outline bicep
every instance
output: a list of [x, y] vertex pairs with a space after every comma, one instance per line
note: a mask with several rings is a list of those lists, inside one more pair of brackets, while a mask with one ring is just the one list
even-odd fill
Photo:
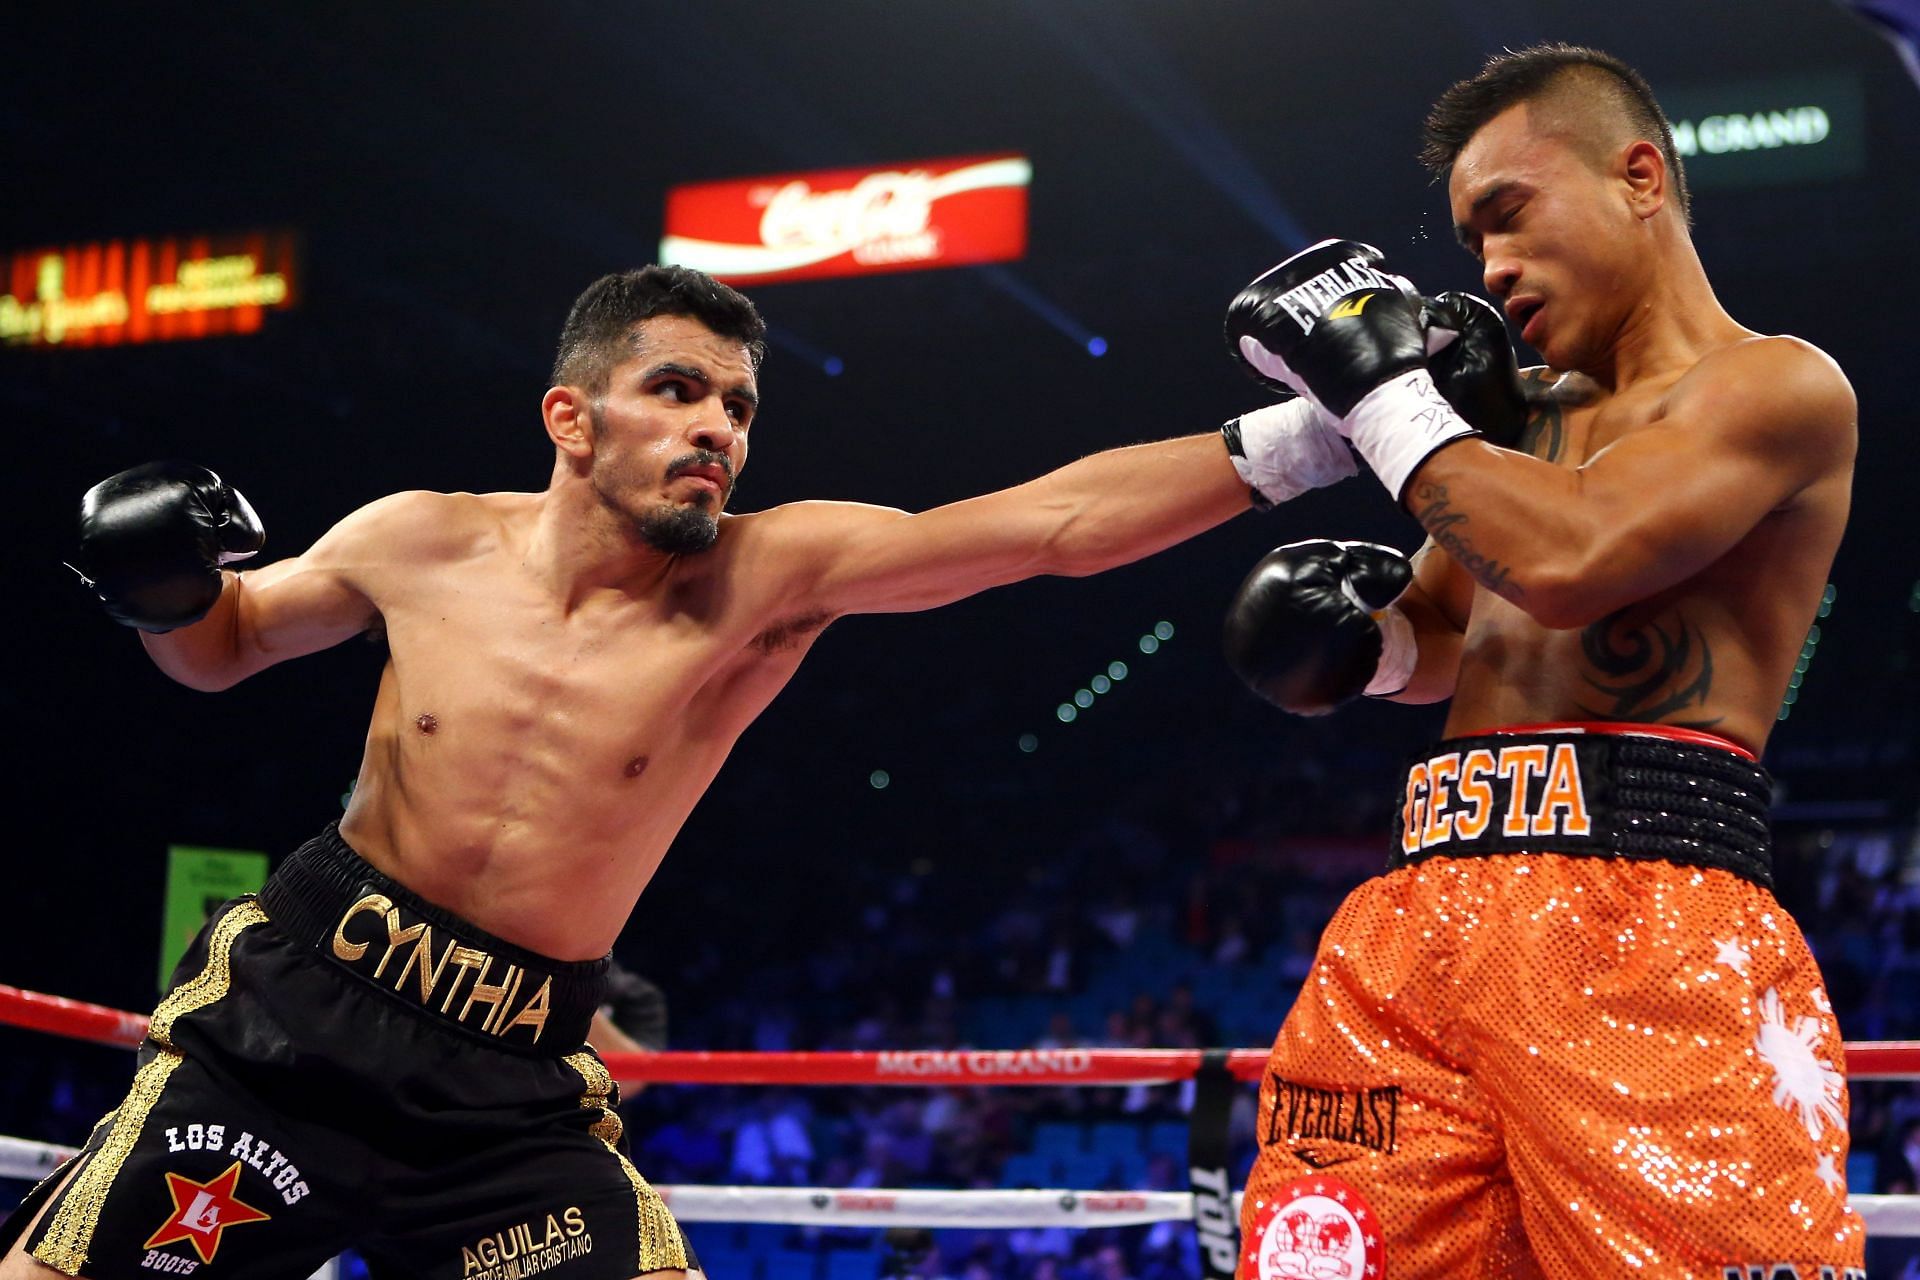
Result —
[[311, 553], [240, 574], [234, 584], [236, 649], [248, 674], [285, 660], [333, 646], [369, 628], [377, 614], [370, 600], [342, 569]]
[[1021, 486], [916, 513], [855, 503], [802, 502], [809, 527], [797, 541], [805, 611], [834, 616], [861, 613], [910, 612], [938, 607], [991, 588], [1048, 571], [1045, 530], [1063, 523], [1061, 513], [1049, 511], [1046, 498]]
[[422, 524], [438, 518], [430, 508], [442, 495], [396, 494], [363, 507], [344, 518], [299, 556], [240, 573], [229, 589], [234, 601], [232, 627], [240, 677], [280, 662], [328, 648], [369, 629], [380, 617], [371, 588], [382, 567], [406, 555]]
[[1783, 507], [1833, 468], [1843, 449], [1850, 450], [1852, 420], [1834, 408], [1758, 403], [1753, 391], [1695, 397], [1654, 428], [1631, 434], [1602, 450], [1576, 472], [1577, 496], [1587, 527], [1584, 559], [1572, 568], [1573, 577], [1602, 613], [1685, 581], [1730, 552], [1769, 514]]

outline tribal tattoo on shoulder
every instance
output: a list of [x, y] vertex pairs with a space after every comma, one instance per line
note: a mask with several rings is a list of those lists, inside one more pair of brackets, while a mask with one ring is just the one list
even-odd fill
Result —
[[[1590, 670], [1581, 673], [1593, 696], [1579, 704], [1582, 714], [1602, 721], [1662, 722], [1689, 709], [1704, 710], [1714, 682], [1713, 650], [1703, 633], [1676, 610], [1636, 624], [1626, 621], [1632, 605], [1609, 615], [1581, 630], [1582, 653]], [[1703, 729], [1716, 725], [1722, 716], [1671, 721], [1679, 726]]]
[[1515, 446], [1516, 450], [1550, 461], [1559, 461], [1565, 445], [1564, 412], [1547, 369], [1543, 367], [1526, 370], [1521, 376], [1522, 385], [1529, 408], [1527, 420]]

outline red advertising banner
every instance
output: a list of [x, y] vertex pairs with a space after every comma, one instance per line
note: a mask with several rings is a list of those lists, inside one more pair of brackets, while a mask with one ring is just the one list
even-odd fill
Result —
[[265, 313], [294, 305], [297, 237], [292, 232], [253, 232], [111, 241], [0, 255], [0, 343], [7, 345], [102, 346], [250, 333], [263, 327]]
[[675, 187], [668, 194], [660, 261], [699, 269], [730, 283], [756, 283], [910, 270], [1019, 259], [1025, 253], [1031, 164], [1024, 155], [1006, 154], [920, 161], [878, 169], [850, 169], [788, 174]]

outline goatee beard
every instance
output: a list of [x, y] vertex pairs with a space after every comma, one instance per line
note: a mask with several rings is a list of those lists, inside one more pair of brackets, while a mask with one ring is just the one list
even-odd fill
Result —
[[716, 517], [696, 507], [661, 504], [648, 509], [634, 520], [636, 534], [652, 548], [667, 554], [678, 555], [695, 554], [709, 550], [717, 540], [719, 525]]

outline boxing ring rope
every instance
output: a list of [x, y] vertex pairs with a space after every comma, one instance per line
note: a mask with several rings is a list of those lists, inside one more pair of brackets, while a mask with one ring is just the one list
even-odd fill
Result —
[[[671, 1051], [655, 1053], [608, 1053], [600, 1056], [620, 1083], [841, 1086], [905, 1085], [910, 1086], [978, 1085], [1089, 1086], [1155, 1085], [1181, 1082], [1196, 1075], [1203, 1058], [1202, 1050], [1067, 1049], [762, 1052]], [[76, 1039], [133, 1049], [145, 1035], [148, 1019], [143, 1015], [0, 984], [0, 1022]], [[1853, 1080], [1920, 1080], [1920, 1041], [1846, 1042], [1847, 1075]], [[1230, 1051], [1227, 1066], [1241, 1081], [1258, 1081], [1269, 1054], [1262, 1048]]]
[[[1198, 1075], [1206, 1055], [1198, 1050], [1030, 1049], [848, 1052], [711, 1052], [609, 1053], [601, 1056], [620, 1083], [835, 1086], [1107, 1086], [1172, 1084]], [[681, 1221], [810, 1225], [1021, 1228], [1126, 1226], [1194, 1219], [1193, 1193], [1168, 1191], [1006, 1190], [899, 1190], [856, 1188], [709, 1186], [657, 1187]], [[0, 1023], [128, 1049], [138, 1045], [148, 1025], [143, 1015], [0, 984]], [[1920, 1041], [1847, 1042], [1846, 1061], [1849, 1080], [1920, 1080]], [[1920, 1196], [1853, 1194], [1848, 1197], [1874, 1236], [1920, 1237]], [[73, 1148], [0, 1135], [0, 1177], [40, 1178], [77, 1152]], [[1224, 1065], [1240, 1081], [1258, 1081], [1267, 1058], [1264, 1049], [1227, 1052]]]

